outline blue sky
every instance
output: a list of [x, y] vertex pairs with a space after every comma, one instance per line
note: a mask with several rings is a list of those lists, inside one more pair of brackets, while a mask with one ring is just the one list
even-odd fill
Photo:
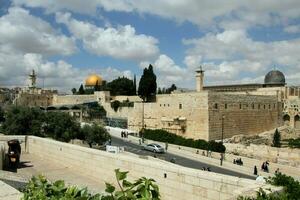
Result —
[[51, 1], [35, 0], [0, 0], [0, 85], [5, 86], [23, 86], [27, 84], [26, 76], [34, 68], [40, 77], [44, 77], [46, 87], [58, 89], [63, 92], [69, 92], [71, 88], [79, 86], [89, 74], [96, 73], [109, 81], [120, 76], [126, 76], [132, 78], [135, 73], [139, 79], [144, 67], [153, 64], [159, 87], [167, 87], [174, 83], [179, 87], [194, 89], [195, 85], [194, 72], [201, 64], [205, 70], [205, 85], [212, 85], [246, 83], [262, 83], [266, 73], [275, 68], [282, 71], [285, 75], [289, 85], [299, 85], [300, 53], [300, 2], [296, 0], [288, 0], [283, 2], [278, 0], [234, 0], [230, 1], [220, 0], [157, 0], [150, 1], [142, 0], [92, 0], [88, 1], [78, 0]]

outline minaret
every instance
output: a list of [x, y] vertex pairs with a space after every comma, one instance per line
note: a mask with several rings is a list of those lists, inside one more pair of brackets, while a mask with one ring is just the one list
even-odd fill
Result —
[[203, 84], [204, 78], [204, 69], [203, 71], [202, 66], [200, 66], [200, 67], [196, 72], [196, 91], [198, 92], [203, 91], [203, 86], [204, 82]]
[[37, 76], [34, 69], [33, 71], [32, 69], [32, 72], [29, 76], [30, 82], [31, 80], [30, 88], [35, 88], [36, 86], [36, 82]]

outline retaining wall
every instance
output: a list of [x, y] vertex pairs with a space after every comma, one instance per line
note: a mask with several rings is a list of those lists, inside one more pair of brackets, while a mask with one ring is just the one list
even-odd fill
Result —
[[226, 199], [236, 199], [236, 195], [241, 194], [253, 193], [254, 190], [265, 185], [251, 180], [217, 174], [212, 172], [202, 171], [183, 167], [169, 163], [165, 163], [153, 160], [140, 159], [129, 155], [115, 154], [56, 141], [48, 139], [33, 136], [29, 136], [28, 141], [29, 153], [37, 155], [44, 159], [49, 159], [54, 162], [57, 162], [66, 167], [73, 168], [90, 177], [99, 180], [109, 182], [116, 184], [115, 180], [114, 169], [120, 168], [123, 171], [129, 171], [129, 180], [137, 179], [143, 176], [155, 179], [160, 188], [163, 200], [184, 199], [209, 199], [213, 200]]

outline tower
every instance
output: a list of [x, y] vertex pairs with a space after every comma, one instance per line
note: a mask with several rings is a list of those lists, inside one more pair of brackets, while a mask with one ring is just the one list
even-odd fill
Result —
[[36, 86], [36, 82], [37, 76], [34, 69], [33, 71], [32, 69], [32, 72], [29, 76], [30, 82], [31, 80], [30, 87], [31, 88], [35, 88]]
[[196, 71], [196, 91], [198, 92], [203, 91], [203, 87], [204, 75], [204, 69], [203, 71], [202, 66], [199, 66], [201, 67], [197, 70]]

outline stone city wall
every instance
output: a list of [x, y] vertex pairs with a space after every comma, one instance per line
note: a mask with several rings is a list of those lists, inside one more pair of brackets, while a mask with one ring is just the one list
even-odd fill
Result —
[[[235, 94], [217, 93], [209, 93], [208, 99], [209, 105], [209, 140], [214, 140], [222, 138], [222, 122], [223, 124], [223, 130], [224, 138], [228, 138], [238, 134], [248, 135], [255, 134], [275, 128], [281, 125], [282, 121], [282, 110], [281, 103], [278, 102], [276, 96], [248, 95]], [[225, 118], [222, 121], [222, 116]]]
[[224, 143], [226, 147], [226, 150], [228, 153], [232, 153], [244, 156], [261, 160], [268, 160], [275, 163], [293, 166], [294, 167], [300, 167], [300, 149], [284, 148], [280, 148], [272, 147], [264, 145], [259, 145], [251, 144], [248, 146], [240, 144]]
[[213, 200], [224, 199], [236, 199], [237, 195], [253, 194], [256, 189], [267, 185], [262, 185], [252, 180], [244, 179], [203, 171], [178, 166], [171, 163], [165, 163], [153, 160], [151, 162], [144, 159], [138, 159], [129, 155], [118, 154], [114, 154], [97, 150], [60, 142], [48, 139], [31, 136], [28, 138], [29, 148], [29, 153], [42, 157], [44, 159], [48, 159], [70, 168], [75, 168], [91, 178], [116, 184], [114, 170], [118, 168], [124, 171], [129, 170], [129, 180], [137, 179], [143, 176], [155, 179], [160, 188], [162, 199], [166, 200], [181, 199], [209, 199]]
[[[150, 103], [134, 102], [134, 107], [122, 107], [116, 113], [111, 107], [109, 102], [102, 101], [101, 103], [107, 112], [108, 117], [124, 118], [128, 118], [128, 128], [135, 131], [139, 131], [142, 127], [142, 120], [144, 117], [144, 127], [152, 129], [164, 129], [170, 132], [190, 138], [203, 139], [208, 139], [208, 111], [207, 92], [195, 93], [197, 92], [192, 93], [167, 94], [161, 95], [156, 95], [156, 103]], [[106, 99], [105, 97], [99, 98]]]
[[52, 104], [53, 106], [68, 105], [82, 104], [88, 102], [94, 101], [98, 101], [96, 97], [97, 96], [93, 94], [91, 95], [54, 95], [53, 98]]

